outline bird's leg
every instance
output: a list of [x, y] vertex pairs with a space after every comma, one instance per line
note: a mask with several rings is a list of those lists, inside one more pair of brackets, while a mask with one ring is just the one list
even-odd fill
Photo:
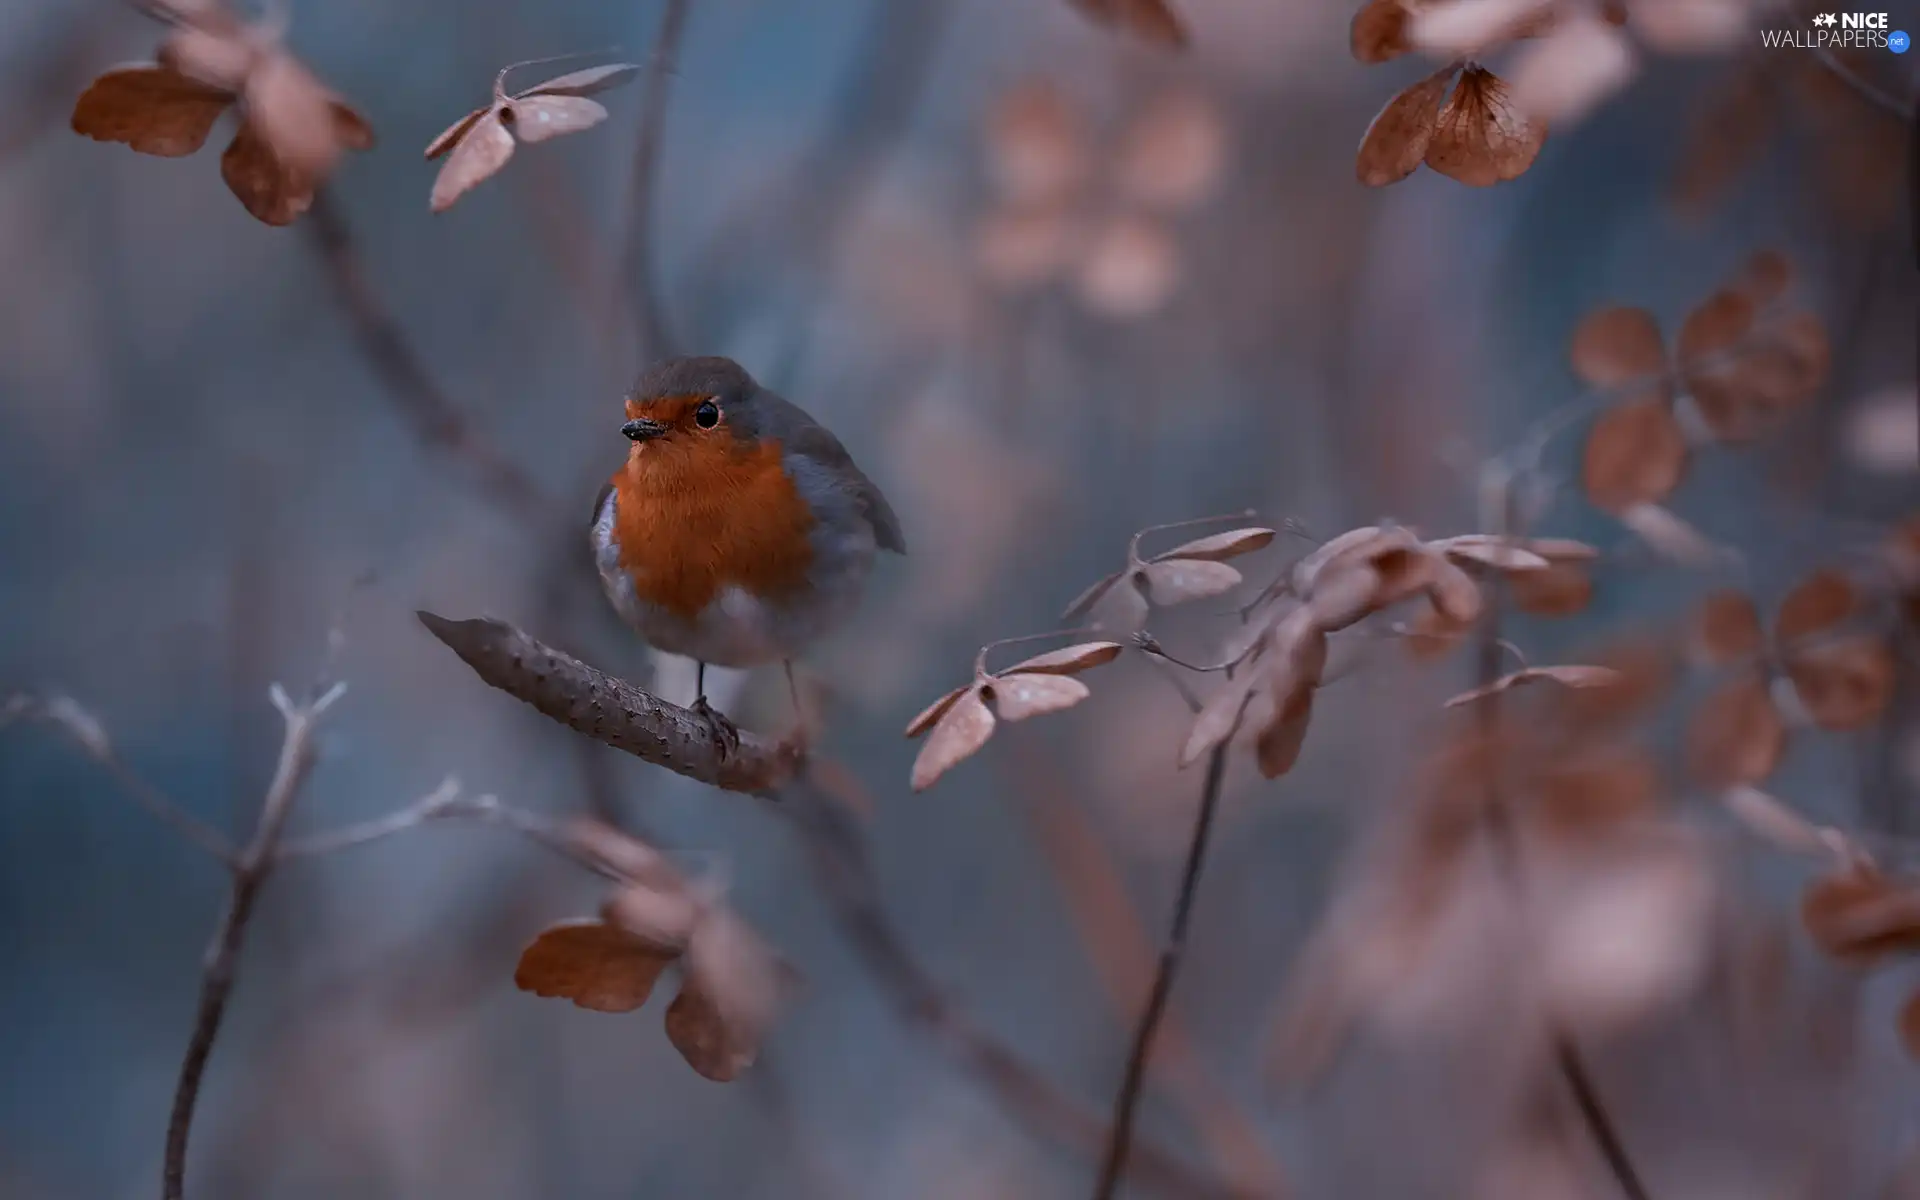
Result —
[[803, 747], [809, 739], [809, 730], [806, 714], [802, 703], [791, 659], [782, 661], [788, 685], [796, 724], [796, 740]]
[[705, 661], [697, 661], [697, 697], [691, 711], [707, 725], [716, 744], [724, 755], [737, 752], [739, 744], [739, 731], [732, 721], [709, 704], [704, 688]]

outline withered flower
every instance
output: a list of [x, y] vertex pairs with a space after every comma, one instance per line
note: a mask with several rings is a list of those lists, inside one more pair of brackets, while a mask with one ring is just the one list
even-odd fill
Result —
[[505, 79], [520, 63], [503, 68], [496, 77], [492, 104], [469, 113], [429, 143], [424, 155], [429, 161], [448, 155], [432, 189], [429, 207], [434, 214], [446, 211], [467, 191], [500, 171], [513, 154], [516, 140], [530, 144], [591, 128], [609, 117], [607, 109], [589, 96], [626, 83], [641, 71], [637, 64], [615, 63], [568, 73], [509, 96], [504, 90]]
[[1220, 521], [1224, 518], [1204, 518], [1146, 528], [1129, 539], [1126, 566], [1085, 589], [1065, 610], [1063, 620], [1075, 620], [1099, 612], [1098, 627], [1122, 633], [1135, 633], [1144, 627], [1151, 607], [1168, 607], [1223, 594], [1244, 581], [1239, 571], [1224, 561], [1265, 548], [1277, 535], [1275, 530], [1262, 527], [1238, 528], [1192, 541], [1150, 558], [1141, 558], [1139, 544], [1148, 534]]
[[753, 1064], [766, 1032], [798, 983], [797, 975], [709, 890], [682, 876], [657, 850], [600, 823], [580, 822], [569, 831], [572, 842], [622, 879], [596, 919], [569, 919], [545, 928], [523, 951], [515, 973], [515, 985], [536, 995], [569, 999], [579, 1007], [602, 1012], [630, 1012], [645, 1005], [662, 973], [678, 963], [682, 987], [664, 1017], [669, 1040], [699, 1075], [717, 1082], [729, 1082]]
[[988, 742], [999, 720], [1014, 721], [1075, 706], [1091, 694], [1086, 685], [1073, 676], [1116, 659], [1124, 647], [1109, 641], [1084, 642], [1035, 656], [993, 674], [984, 668], [988, 652], [995, 647], [1033, 638], [1014, 638], [988, 644], [976, 656], [974, 681], [945, 694], [914, 718], [904, 731], [909, 739], [932, 732], [914, 763], [911, 781], [913, 791], [924, 791], [955, 765], [977, 752]]
[[170, 10], [178, 24], [160, 46], [154, 63], [119, 66], [99, 76], [77, 100], [70, 123], [75, 132], [100, 140], [124, 143], [139, 153], [168, 157], [190, 156], [202, 147], [221, 114], [237, 104], [241, 123], [221, 162], [222, 179], [251, 215], [268, 225], [287, 225], [307, 210], [344, 151], [370, 149], [375, 137], [364, 118], [327, 88], [283, 45], [279, 29], [242, 23], [223, 7], [210, 4]]

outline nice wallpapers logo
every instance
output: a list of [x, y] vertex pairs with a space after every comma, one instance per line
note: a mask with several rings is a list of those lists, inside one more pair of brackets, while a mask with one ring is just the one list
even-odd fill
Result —
[[1910, 46], [1910, 37], [1905, 31], [1890, 29], [1888, 13], [1822, 13], [1811, 17], [1808, 28], [1761, 30], [1763, 45], [1769, 48], [1793, 48], [1821, 50], [1876, 48], [1903, 55]]

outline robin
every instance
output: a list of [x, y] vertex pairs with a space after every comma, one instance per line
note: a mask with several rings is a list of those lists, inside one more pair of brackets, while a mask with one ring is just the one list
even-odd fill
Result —
[[698, 665], [698, 712], [724, 748], [737, 744], [737, 728], [707, 702], [703, 684], [707, 664], [744, 668], [781, 660], [799, 713], [791, 661], [808, 645], [842, 623], [857, 606], [878, 550], [906, 553], [899, 521], [880, 489], [857, 467], [838, 439], [800, 408], [760, 385], [740, 365], [724, 357], [684, 357], [660, 363], [644, 373], [626, 399], [622, 433], [631, 443], [626, 462], [598, 493], [591, 532], [596, 562], [606, 593], [620, 616], [657, 649], [695, 659]]

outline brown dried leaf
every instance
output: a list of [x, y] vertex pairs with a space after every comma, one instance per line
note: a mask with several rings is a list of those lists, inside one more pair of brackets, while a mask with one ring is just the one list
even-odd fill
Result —
[[1264, 778], [1278, 778], [1296, 763], [1310, 723], [1314, 694], [1324, 673], [1328, 650], [1327, 636], [1310, 622], [1308, 610], [1296, 610], [1275, 629], [1274, 656], [1265, 669], [1270, 673], [1265, 677], [1273, 702], [1272, 715], [1258, 733], [1255, 743], [1257, 764]]
[[1074, 621], [1083, 617], [1093, 609], [1111, 588], [1126, 575], [1127, 571], [1120, 571], [1109, 575], [1091, 585], [1075, 598], [1062, 613], [1062, 621]]
[[1296, 595], [1303, 597], [1310, 595], [1316, 585], [1319, 574], [1330, 564], [1382, 537], [1399, 537], [1395, 544], [1406, 544], [1414, 539], [1399, 530], [1385, 530], [1377, 526], [1367, 526], [1345, 532], [1326, 542], [1295, 564], [1290, 574], [1290, 584]]
[[1816, 726], [1831, 732], [1852, 731], [1873, 724], [1891, 701], [1895, 680], [1895, 666], [1889, 647], [1878, 637], [1860, 636], [1804, 648], [1789, 655], [1785, 668], [1801, 703]]
[[1594, 589], [1593, 580], [1583, 568], [1566, 563], [1554, 562], [1545, 570], [1514, 573], [1508, 580], [1508, 594], [1519, 611], [1544, 617], [1562, 617], [1575, 615], [1584, 610], [1591, 601]]
[[161, 65], [208, 86], [236, 96], [259, 58], [259, 44], [236, 25], [190, 24], [176, 27], [162, 43], [155, 56]]
[[1288, 772], [1297, 761], [1310, 726], [1314, 696], [1313, 688], [1304, 688], [1291, 693], [1275, 713], [1274, 718], [1259, 733], [1255, 742], [1256, 760], [1259, 771], [1265, 779], [1276, 779]]
[[1459, 646], [1460, 641], [1472, 626], [1453, 621], [1429, 605], [1418, 613], [1407, 629], [1407, 641], [1409, 652], [1416, 661], [1430, 661], [1446, 655]]
[[1529, 119], [1512, 101], [1505, 84], [1496, 75], [1478, 66], [1468, 66], [1462, 73], [1458, 84], [1440, 112], [1424, 159], [1431, 168], [1470, 186], [1484, 187], [1516, 178], [1533, 165], [1548, 132], [1544, 123]]
[[[276, 49], [263, 55], [247, 77], [244, 92], [247, 124], [252, 125], [291, 177], [321, 180], [334, 168], [344, 147], [340, 134], [348, 128], [335, 113], [335, 98], [302, 62], [290, 54]], [[354, 120], [364, 129], [356, 113]]]
[[1587, 437], [1583, 453], [1582, 480], [1587, 497], [1596, 507], [1618, 514], [1637, 505], [1661, 502], [1677, 488], [1686, 467], [1688, 450], [1684, 432], [1666, 406], [1658, 401], [1639, 401], [1610, 408], [1597, 419]]
[[1811, 938], [1827, 953], [1839, 959], [1863, 964], [1886, 956], [1920, 951], [1920, 893], [1870, 868], [1858, 867], [1828, 875], [1809, 886], [1802, 899], [1802, 920]]
[[1794, 275], [1791, 263], [1777, 250], [1761, 250], [1751, 256], [1733, 285], [1748, 297], [1756, 306], [1763, 307], [1782, 297], [1792, 284]]
[[1762, 782], [1777, 766], [1785, 747], [1785, 726], [1772, 700], [1764, 676], [1752, 671], [1725, 682], [1706, 699], [1692, 717], [1686, 734], [1689, 769], [1703, 783], [1716, 789]]
[[493, 111], [490, 106], [474, 110], [446, 129], [429, 144], [424, 153], [425, 160], [432, 161], [438, 159], [447, 153], [469, 132], [476, 122]]
[[1569, 353], [1572, 369], [1583, 381], [1598, 387], [1610, 387], [1658, 375], [1666, 368], [1665, 344], [1656, 319], [1644, 308], [1617, 306], [1596, 310], [1584, 318], [1574, 332]]
[[1413, 49], [1409, 36], [1409, 13], [1402, 0], [1369, 0], [1355, 14], [1350, 25], [1350, 49], [1353, 57], [1362, 63], [1377, 64], [1403, 56]]
[[1085, 684], [1070, 676], [1053, 674], [1005, 674], [995, 679], [989, 690], [995, 712], [1001, 720], [1012, 722], [1072, 707], [1088, 697], [1091, 693]]
[[1020, 208], [1055, 207], [1070, 199], [1088, 175], [1087, 139], [1078, 114], [1055, 85], [1043, 79], [1011, 87], [996, 101], [987, 130], [988, 163], [1001, 195]]
[[1356, 158], [1356, 175], [1360, 182], [1372, 188], [1396, 183], [1411, 174], [1427, 157], [1439, 119], [1440, 106], [1455, 73], [1450, 65], [1400, 91], [1379, 111], [1365, 132]]
[[1075, 644], [1028, 658], [1001, 672], [1002, 676], [1017, 673], [1071, 675], [1111, 662], [1122, 653], [1123, 648], [1120, 644], [1108, 641], [1095, 641]]
[[1548, 559], [1531, 549], [1524, 540], [1503, 538], [1481, 534], [1471, 534], [1429, 542], [1430, 548], [1458, 562], [1469, 562], [1493, 567], [1504, 572], [1522, 573], [1547, 569], [1551, 565]]
[[584, 97], [567, 95], [554, 95], [515, 99], [506, 111], [512, 116], [513, 133], [522, 143], [535, 144], [562, 135], [583, 131], [607, 119], [609, 112], [602, 104]]
[[1270, 544], [1278, 534], [1275, 530], [1259, 527], [1246, 527], [1212, 535], [1191, 541], [1154, 557], [1151, 561], [1158, 562], [1177, 559], [1215, 561], [1221, 561], [1260, 550]]
[[911, 785], [915, 792], [925, 790], [950, 769], [979, 750], [991, 736], [996, 720], [977, 688], [968, 689], [950, 705], [935, 725], [931, 735], [917, 757], [912, 770]]
[[1071, 4], [1094, 21], [1114, 27], [1137, 36], [1150, 43], [1174, 49], [1184, 49], [1189, 43], [1189, 35], [1183, 21], [1168, 0], [1068, 0]]
[[1197, 91], [1173, 90], [1159, 93], [1130, 126], [1113, 171], [1114, 186], [1125, 200], [1151, 210], [1170, 213], [1188, 211], [1215, 194], [1229, 161], [1227, 132], [1216, 103]]
[[505, 107], [497, 104], [481, 119], [473, 123], [454, 148], [436, 178], [430, 197], [430, 212], [444, 213], [464, 194], [502, 169], [514, 152], [514, 139], [505, 122]]
[[1613, 686], [1620, 682], [1620, 673], [1606, 667], [1587, 665], [1559, 665], [1553, 666], [1524, 668], [1501, 677], [1490, 683], [1459, 694], [1447, 700], [1442, 707], [1457, 707], [1496, 695], [1517, 686], [1540, 681], [1552, 681], [1571, 688], [1592, 688]]
[[234, 100], [234, 94], [199, 83], [168, 67], [138, 65], [115, 68], [98, 76], [78, 98], [71, 117], [72, 130], [96, 140], [124, 143], [137, 152], [164, 157], [182, 157], [200, 150], [218, 118]]
[[975, 684], [970, 684], [953, 689], [935, 701], [913, 718], [905, 730], [905, 736], [910, 739], [919, 737], [929, 729], [965, 694], [974, 688]]
[[1750, 658], [1761, 651], [1765, 638], [1757, 609], [1750, 598], [1738, 591], [1723, 589], [1709, 594], [1702, 602], [1694, 622], [1694, 633], [1696, 648], [1702, 661], [1710, 665], [1719, 666]]
[[1434, 563], [1432, 580], [1427, 589], [1434, 606], [1446, 619], [1461, 625], [1471, 624], [1478, 619], [1484, 605], [1482, 594], [1478, 585], [1466, 572], [1445, 559], [1439, 559]]
[[1156, 606], [1165, 607], [1221, 595], [1239, 585], [1244, 579], [1238, 570], [1225, 563], [1196, 559], [1167, 559], [1150, 562], [1143, 570], [1149, 601]]
[[1682, 366], [1690, 366], [1700, 359], [1729, 352], [1752, 332], [1755, 315], [1754, 301], [1742, 291], [1723, 289], [1716, 292], [1687, 315], [1677, 339], [1676, 355]]
[[1860, 598], [1854, 583], [1845, 575], [1832, 569], [1822, 569], [1814, 572], [1799, 583], [1783, 598], [1774, 625], [1776, 643], [1784, 654], [1794, 653], [1794, 642], [1830, 630], [1852, 618], [1860, 609]]
[[698, 1074], [714, 1082], [730, 1082], [755, 1062], [761, 1042], [795, 983], [790, 971], [741, 919], [721, 909], [698, 925], [686, 957], [686, 976], [681, 990], [664, 1019], [669, 1039]]
[[621, 62], [588, 68], [558, 76], [519, 93], [516, 98], [521, 99], [540, 96], [562, 96], [583, 97], [593, 95], [622, 85], [638, 76], [642, 68], [637, 64]]
[[311, 207], [316, 188], [315, 181], [282, 165], [250, 120], [245, 120], [221, 158], [222, 179], [251, 215], [269, 226], [284, 226], [290, 224]]
[[1229, 680], [1209, 698], [1198, 714], [1180, 754], [1178, 764], [1184, 769], [1231, 738], [1237, 730], [1255, 688], [1250, 676]]
[[1383, 580], [1379, 571], [1365, 562], [1341, 563], [1320, 577], [1306, 603], [1316, 626], [1329, 633], [1345, 629], [1382, 607]]
[[685, 950], [702, 913], [701, 907], [686, 889], [634, 885], [618, 888], [602, 907], [602, 917], [605, 922], [635, 937], [657, 952], [666, 955], [676, 955]]
[[571, 999], [578, 1007], [600, 1012], [628, 1012], [643, 1006], [661, 972], [679, 956], [674, 952], [661, 952], [628, 932], [599, 920], [575, 919], [548, 926], [522, 953], [513, 978], [517, 987], [543, 997]]

